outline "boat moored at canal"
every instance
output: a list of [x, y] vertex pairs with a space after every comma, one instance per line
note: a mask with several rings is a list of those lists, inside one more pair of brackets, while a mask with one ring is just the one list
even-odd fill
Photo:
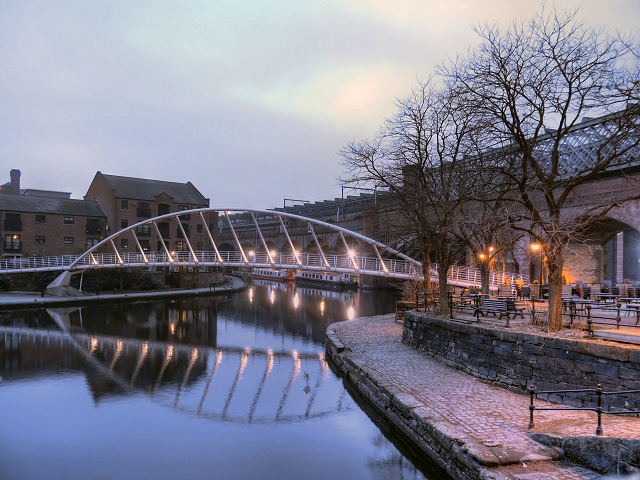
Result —
[[298, 271], [296, 275], [296, 285], [331, 290], [354, 290], [358, 288], [358, 281], [348, 273], [327, 273], [307, 271]]
[[289, 269], [285, 270], [271, 269], [259, 268], [253, 270], [253, 276], [254, 280], [266, 280], [276, 282], [283, 282], [283, 283], [295, 281], [295, 276], [294, 271]]

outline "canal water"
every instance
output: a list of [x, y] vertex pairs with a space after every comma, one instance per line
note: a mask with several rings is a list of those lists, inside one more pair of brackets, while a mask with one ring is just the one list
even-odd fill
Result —
[[393, 436], [385, 437], [332, 372], [324, 357], [324, 335], [328, 324], [356, 317], [394, 312], [397, 296], [391, 292], [329, 292], [261, 282], [238, 294], [226, 297], [204, 297], [82, 307], [0, 312], [0, 479], [246, 479], [424, 479], [424, 474], [397, 447]]

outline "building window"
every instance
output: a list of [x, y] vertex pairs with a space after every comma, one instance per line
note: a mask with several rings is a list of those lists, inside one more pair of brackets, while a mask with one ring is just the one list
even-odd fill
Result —
[[151, 216], [151, 212], [150, 203], [148, 202], [138, 202], [137, 209], [137, 216], [139, 217], [150, 218]]
[[187, 247], [186, 242], [182, 241], [176, 241], [177, 251], [186, 251], [187, 249]]
[[[178, 205], [178, 212], [183, 211], [190, 210], [190, 206], [182, 205]], [[187, 215], [181, 215], [178, 217], [182, 220], [189, 220], [190, 218], [190, 214], [185, 214]]]
[[196, 245], [196, 249], [200, 251], [202, 250], [202, 244], [203, 246], [202, 242], [197, 242]]
[[46, 242], [46, 238], [45, 236], [37, 235], [35, 237], [35, 243], [38, 244], [45, 244]]
[[87, 249], [91, 248], [98, 244], [99, 243], [99, 239], [97, 238], [87, 238]]
[[126, 219], [121, 219], [121, 229], [126, 229], [128, 226], [128, 220]]
[[74, 217], [64, 217], [64, 222], [62, 222], [66, 225], [73, 225], [74, 223]]
[[196, 230], [197, 228], [197, 233], [202, 233], [203, 231], [203, 225], [201, 224], [197, 224]]
[[[189, 225], [185, 223], [182, 223], [182, 229], [178, 228], [177, 231], [177, 237], [180, 238], [185, 238], [185, 236], [189, 239], [190, 235]], [[184, 229], [184, 233], [183, 235], [183, 231]]]
[[166, 215], [167, 214], [171, 213], [170, 210], [170, 205], [166, 204], [158, 204], [157, 209], [158, 207], [158, 216]]
[[101, 232], [101, 230], [100, 219], [87, 219], [86, 230], [86, 234], [90, 235], [94, 235], [102, 233]]
[[124, 238], [121, 238], [120, 242], [121, 246], [121, 248], [128, 248], [128, 239]]
[[44, 215], [40, 215], [36, 214], [35, 217], [35, 223], [39, 223], [44, 224], [46, 223], [46, 216]]
[[145, 252], [149, 252], [150, 250], [150, 245], [149, 240], [139, 240], [140, 246], [141, 246], [143, 251]]
[[20, 235], [12, 234], [14, 235], [5, 235], [5, 251], [10, 252], [20, 252], [21, 248]]
[[18, 231], [22, 230], [21, 214], [5, 213], [4, 228], [6, 230], [14, 231]]
[[64, 244], [67, 245], [73, 245], [74, 243], [74, 237], [64, 237]]
[[128, 200], [121, 200], [120, 210], [128, 210]]
[[150, 224], [143, 224], [145, 225], [141, 225], [136, 228], [136, 232], [138, 236], [150, 236]]

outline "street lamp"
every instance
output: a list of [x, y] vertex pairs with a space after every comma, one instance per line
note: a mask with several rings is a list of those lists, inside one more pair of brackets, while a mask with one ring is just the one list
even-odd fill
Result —
[[540, 279], [540, 285], [542, 286], [543, 281], [542, 268], [542, 247], [539, 243], [534, 243], [530, 245], [531, 250], [535, 253], [535, 252], [539, 252], [539, 259]]

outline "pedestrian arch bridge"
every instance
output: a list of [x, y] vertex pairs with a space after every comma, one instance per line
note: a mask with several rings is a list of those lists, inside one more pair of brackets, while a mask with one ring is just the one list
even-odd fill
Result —
[[[21, 258], [4, 258], [0, 260], [0, 273], [21, 273], [63, 270], [61, 274], [49, 287], [69, 285], [71, 276], [89, 269], [125, 267], [239, 267], [305, 270], [377, 276], [402, 279], [424, 279], [423, 266], [420, 262], [373, 239], [329, 223], [285, 212], [266, 210], [203, 208], [171, 213], [144, 220], [121, 230], [104, 239], [80, 255], [71, 255]], [[182, 251], [171, 251], [164, 242], [159, 242], [159, 251], [146, 251], [141, 245], [136, 233], [139, 227], [153, 229], [159, 239], [166, 237], [166, 228], [162, 233], [158, 223], [176, 222], [178, 235], [184, 242]], [[235, 240], [234, 250], [220, 249], [215, 239], [217, 232], [212, 232], [204, 216], [208, 212], [217, 212], [222, 217], [219, 222], [226, 222]], [[248, 249], [247, 244], [241, 242], [231, 219], [231, 213], [249, 213], [255, 227], [255, 237], [258, 248]], [[191, 215], [198, 215], [202, 221], [202, 228], [209, 242], [207, 251], [195, 249], [180, 219]], [[307, 233], [313, 237], [317, 253], [303, 253], [293, 238], [288, 225], [291, 220], [306, 223]], [[453, 266], [448, 273], [449, 284], [464, 286], [480, 285], [480, 272], [473, 268]], [[267, 217], [272, 224], [274, 216], [279, 223], [281, 235], [287, 239], [279, 252], [265, 240], [260, 223]], [[324, 250], [321, 236], [328, 233], [339, 235], [345, 254], [330, 255]], [[512, 283], [519, 279], [527, 280], [521, 274], [501, 274], [491, 276], [491, 284]], [[116, 247], [118, 238], [126, 239], [136, 246], [136, 252], [126, 252]], [[432, 280], [438, 280], [437, 264], [431, 264], [430, 275]]]

